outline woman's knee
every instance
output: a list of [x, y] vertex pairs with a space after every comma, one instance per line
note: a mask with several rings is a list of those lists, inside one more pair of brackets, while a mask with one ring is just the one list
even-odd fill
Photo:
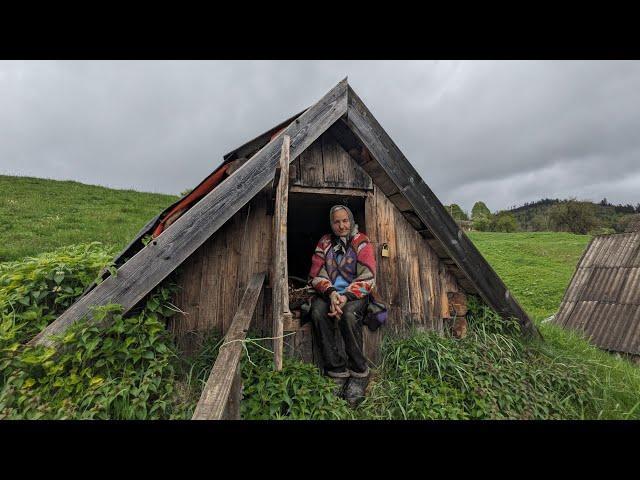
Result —
[[329, 310], [328, 304], [323, 300], [319, 298], [315, 298], [311, 304], [310, 314], [312, 319], [317, 321], [325, 318]]

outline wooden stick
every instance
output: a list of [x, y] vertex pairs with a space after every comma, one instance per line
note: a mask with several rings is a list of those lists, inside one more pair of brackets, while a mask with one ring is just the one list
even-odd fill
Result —
[[241, 342], [245, 339], [260, 293], [266, 274], [262, 272], [252, 277], [243, 295], [238, 311], [234, 317], [202, 393], [191, 420], [214, 420], [226, 418], [239, 419], [239, 393], [241, 389], [239, 367], [242, 350]]
[[273, 341], [275, 370], [279, 372], [282, 368], [283, 344], [283, 332], [284, 316], [290, 317], [288, 295], [287, 241], [288, 182], [289, 178], [290, 144], [290, 139], [289, 135], [284, 135], [283, 139], [279, 166], [280, 174], [276, 192], [275, 204], [274, 227], [273, 277], [272, 281], [273, 289]]

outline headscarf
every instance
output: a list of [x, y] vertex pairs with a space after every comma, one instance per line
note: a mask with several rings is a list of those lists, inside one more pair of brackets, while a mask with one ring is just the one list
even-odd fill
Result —
[[347, 238], [346, 244], [340, 249], [342, 243], [341, 239], [334, 234], [333, 235], [336, 239], [340, 240], [336, 246], [338, 249], [343, 250], [342, 252], [344, 255], [344, 250], [347, 246], [352, 238], [358, 233], [358, 226], [355, 222], [353, 214], [351, 210], [347, 206], [343, 205], [334, 205], [330, 210], [329, 216], [330, 226], [332, 229], [331, 231], [333, 232], [333, 227], [332, 223], [333, 219], [333, 215], [337, 210], [344, 209], [347, 213], [350, 221], [351, 229]]

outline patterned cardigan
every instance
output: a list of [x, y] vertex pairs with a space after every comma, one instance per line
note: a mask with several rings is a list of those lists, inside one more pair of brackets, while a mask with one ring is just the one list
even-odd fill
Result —
[[310, 282], [316, 291], [328, 299], [332, 291], [336, 291], [334, 284], [339, 272], [349, 283], [343, 294], [350, 300], [362, 299], [370, 293], [375, 284], [376, 261], [374, 249], [367, 236], [363, 233], [358, 233], [352, 238], [348, 247], [340, 262], [337, 262], [336, 250], [341, 250], [338, 238], [330, 234], [325, 235], [319, 240], [312, 258], [312, 264], [309, 276]]

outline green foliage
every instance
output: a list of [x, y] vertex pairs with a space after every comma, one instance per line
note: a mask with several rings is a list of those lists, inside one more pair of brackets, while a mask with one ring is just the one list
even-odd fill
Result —
[[112, 189], [69, 181], [60, 181], [27, 177], [0, 176], [0, 262], [17, 260], [53, 250], [59, 247], [98, 240], [119, 250], [125, 247], [142, 226], [166, 207], [176, 200], [177, 196]]
[[256, 342], [248, 342], [247, 348], [248, 356], [243, 358], [242, 370], [244, 399], [241, 404], [241, 415], [243, 419], [332, 419], [336, 420], [353, 418], [353, 414], [344, 400], [335, 396], [333, 392], [335, 385], [332, 380], [320, 374], [319, 370], [313, 365], [285, 357], [282, 371], [278, 372], [273, 369], [273, 354]]
[[492, 216], [478, 216], [473, 219], [472, 224], [473, 230], [478, 231], [490, 231], [491, 227], [491, 222]]
[[104, 248], [99, 242], [64, 247], [55, 251], [26, 259], [22, 262], [7, 262], [0, 264], [0, 349], [15, 342], [21, 343], [31, 338], [69, 307], [73, 302], [96, 277], [103, 267], [108, 266], [113, 256], [113, 249]]
[[66, 247], [20, 262], [0, 264], [0, 418], [95, 418], [142, 419], [184, 417], [189, 404], [182, 405], [175, 393], [177, 359], [175, 346], [166, 331], [165, 322], [174, 312], [170, 300], [175, 287], [168, 282], [155, 289], [141, 309], [124, 318], [118, 305], [107, 305], [94, 309], [93, 316], [99, 324], [109, 320], [107, 329], [80, 320], [64, 333], [57, 348], [33, 347], [23, 344], [69, 307], [110, 261], [113, 251], [95, 243]]
[[490, 231], [508, 233], [514, 232], [518, 230], [518, 225], [514, 216], [508, 212], [502, 211], [495, 215], [490, 218], [490, 225], [489, 227]]
[[589, 202], [580, 202], [572, 200], [551, 206], [549, 212], [550, 222], [555, 231], [566, 231], [577, 234], [586, 234], [598, 226], [598, 221], [595, 212], [595, 208], [593, 204]]
[[465, 220], [469, 220], [469, 219], [466, 213], [462, 210], [460, 206], [456, 204], [452, 204], [452, 205], [445, 206], [445, 208], [456, 221]]
[[360, 418], [411, 419], [565, 419], [591, 417], [597, 409], [594, 404], [596, 380], [592, 372], [578, 362], [568, 365], [547, 354], [535, 344], [526, 344], [520, 340], [518, 323], [505, 322], [490, 310], [478, 303], [470, 302], [469, 330], [467, 337], [461, 340], [443, 337], [436, 333], [415, 333], [408, 337], [386, 341], [383, 345], [383, 359], [380, 376], [371, 389], [370, 395], [359, 408]]
[[[98, 324], [91, 324], [80, 320], [59, 337], [60, 344], [57, 348], [24, 346], [5, 348], [0, 366], [3, 383], [0, 393], [0, 418], [105, 419], [158, 419], [181, 413], [175, 411], [176, 395], [174, 391], [176, 351], [163, 323], [172, 312], [163, 303], [171, 294], [171, 287], [160, 287], [150, 298], [145, 307], [137, 314], [124, 317], [119, 305], [107, 305], [95, 308], [92, 314]], [[97, 325], [105, 323], [109, 325], [105, 328]]]
[[477, 201], [472, 208], [471, 217], [472, 221], [483, 217], [487, 218], [491, 216], [491, 212], [483, 201]]
[[590, 236], [546, 232], [505, 234], [469, 232], [470, 238], [500, 276], [520, 303], [536, 322], [546, 341], [537, 347], [560, 363], [584, 365], [598, 380], [594, 388], [594, 400], [597, 412], [591, 414], [590, 418], [622, 419], [627, 418], [640, 419], [640, 397], [640, 369], [625, 359], [600, 350], [578, 335], [543, 320], [556, 313], [579, 258], [590, 240]]

